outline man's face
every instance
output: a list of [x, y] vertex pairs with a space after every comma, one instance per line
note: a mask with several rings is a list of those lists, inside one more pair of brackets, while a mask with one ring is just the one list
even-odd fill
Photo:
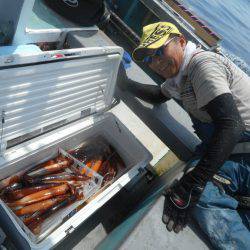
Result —
[[182, 35], [181, 37], [177, 37], [171, 41], [163, 48], [163, 54], [162, 56], [158, 56], [156, 55], [152, 57], [152, 63], [148, 64], [151, 69], [161, 76], [166, 79], [174, 77], [178, 74], [181, 65], [183, 60], [184, 50], [186, 45], [186, 41], [184, 37]]

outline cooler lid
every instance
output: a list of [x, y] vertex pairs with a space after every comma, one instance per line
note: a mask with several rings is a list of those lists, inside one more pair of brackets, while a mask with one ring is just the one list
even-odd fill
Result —
[[122, 48], [115, 46], [98, 48], [87, 48], [63, 50], [59, 51], [45, 52], [31, 56], [15, 55], [8, 55], [0, 57], [0, 114], [1, 118], [0, 135], [3, 142], [8, 143], [8, 147], [22, 142], [41, 133], [45, 132], [74, 120], [91, 115], [98, 112], [102, 112], [109, 108], [112, 102], [119, 64], [122, 56]]

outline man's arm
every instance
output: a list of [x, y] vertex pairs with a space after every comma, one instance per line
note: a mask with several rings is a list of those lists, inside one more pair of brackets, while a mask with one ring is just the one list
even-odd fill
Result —
[[233, 149], [237, 143], [240, 139], [244, 130], [244, 125], [240, 116], [239, 112], [233, 99], [233, 96], [229, 93], [220, 95], [211, 101], [204, 107], [211, 117], [213, 121], [215, 126], [215, 130], [210, 141], [206, 151], [202, 158], [195, 169], [185, 176], [184, 175], [185, 182], [191, 181], [191, 185], [197, 184], [195, 185], [204, 186], [208, 180], [210, 180], [213, 176], [223, 164], [230, 155]]
[[234, 147], [239, 140], [244, 129], [245, 129], [243, 123], [229, 87], [228, 77], [223, 62], [224, 58], [219, 59], [218, 56], [210, 52], [205, 52], [197, 55], [190, 64], [189, 75], [193, 86], [197, 101], [197, 105], [199, 109], [206, 110], [212, 119], [215, 126], [215, 130], [210, 141], [206, 151], [194, 173], [200, 176], [200, 184], [204, 183], [211, 178], [224, 163], [231, 153]]
[[169, 231], [174, 230], [177, 234], [187, 223], [190, 212], [189, 209], [195, 206], [199, 199], [207, 182], [212, 179], [213, 176], [223, 164], [229, 156], [237, 142], [239, 141], [243, 131], [244, 131], [244, 126], [232, 96], [230, 93], [225, 93], [215, 98], [206, 105], [205, 108], [212, 118], [215, 125], [215, 129], [206, 152], [196, 167], [181, 178], [181, 180], [172, 187], [166, 191], [166, 196], [163, 214], [163, 221]]
[[121, 63], [118, 74], [118, 85], [120, 89], [124, 91], [126, 90], [128, 91], [137, 97], [145, 101], [150, 103], [157, 104], [163, 103], [171, 99], [162, 94], [161, 87], [157, 85], [151, 85], [139, 83], [128, 78], [125, 70], [122, 64], [123, 63]]
[[128, 79], [127, 86], [127, 90], [134, 95], [139, 98], [145, 101], [150, 103], [157, 104], [163, 103], [169, 100], [161, 91], [161, 87], [157, 85], [152, 85], [142, 84], [134, 81], [130, 79]]

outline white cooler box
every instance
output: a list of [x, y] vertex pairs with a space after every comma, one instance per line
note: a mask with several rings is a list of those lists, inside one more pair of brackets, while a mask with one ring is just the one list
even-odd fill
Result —
[[117, 179], [108, 187], [98, 194], [74, 214], [65, 218], [65, 214], [58, 213], [58, 220], [63, 222], [46, 237], [36, 240], [24, 230], [13, 214], [4, 202], [0, 199], [0, 225], [12, 238], [18, 249], [26, 248], [37, 249], [47, 249], [51, 248], [64, 239], [67, 234], [71, 233], [92, 214], [113, 196], [135, 176], [139, 173], [139, 169], [145, 167], [151, 159], [151, 155], [146, 149], [134, 136], [113, 114], [108, 111], [111, 106], [119, 64], [123, 51], [118, 47], [104, 47], [102, 48], [76, 49], [48, 52], [33, 56], [13, 56], [11, 61], [0, 58], [0, 110], [2, 117], [1, 134], [0, 180], [15, 174], [21, 170], [25, 170], [54, 156], [59, 148], [66, 150], [74, 148], [86, 140], [99, 135], [103, 137], [113, 146], [123, 159], [127, 167], [125, 172], [119, 173]]

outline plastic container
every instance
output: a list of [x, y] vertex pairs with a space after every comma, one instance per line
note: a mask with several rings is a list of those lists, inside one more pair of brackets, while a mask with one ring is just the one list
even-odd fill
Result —
[[87, 176], [91, 176], [90, 179], [86, 181], [86, 184], [83, 189], [83, 194], [85, 198], [83, 201], [87, 200], [89, 198], [93, 195], [100, 189], [103, 179], [103, 177], [96, 172], [89, 168], [83, 163], [76, 159], [70, 154], [61, 148], [59, 148], [59, 153], [73, 160], [73, 162], [74, 162], [72, 167], [77, 168], [75, 169], [80, 168], [86, 170], [85, 173]]
[[[67, 206], [64, 208], [56, 212], [46, 219], [41, 225], [41, 229], [39, 234], [35, 234], [25, 225], [20, 217], [16, 216], [14, 212], [8, 207], [9, 210], [13, 217], [24, 231], [29, 237], [32, 241], [36, 243], [40, 241], [48, 235], [52, 231], [62, 223], [62, 221], [71, 216], [76, 212], [75, 209], [84, 203], [88, 199], [97, 192], [100, 188], [102, 183], [103, 177], [94, 171], [90, 169], [84, 164], [74, 158], [64, 150], [60, 147], [56, 156], [61, 155], [65, 156], [73, 161], [71, 167], [77, 168], [81, 168], [86, 170], [86, 174], [88, 177], [91, 172], [91, 178], [84, 182], [87, 184], [83, 186], [82, 191], [84, 198], [80, 200], [74, 201], [72, 205]], [[66, 172], [69, 171], [66, 167]]]

